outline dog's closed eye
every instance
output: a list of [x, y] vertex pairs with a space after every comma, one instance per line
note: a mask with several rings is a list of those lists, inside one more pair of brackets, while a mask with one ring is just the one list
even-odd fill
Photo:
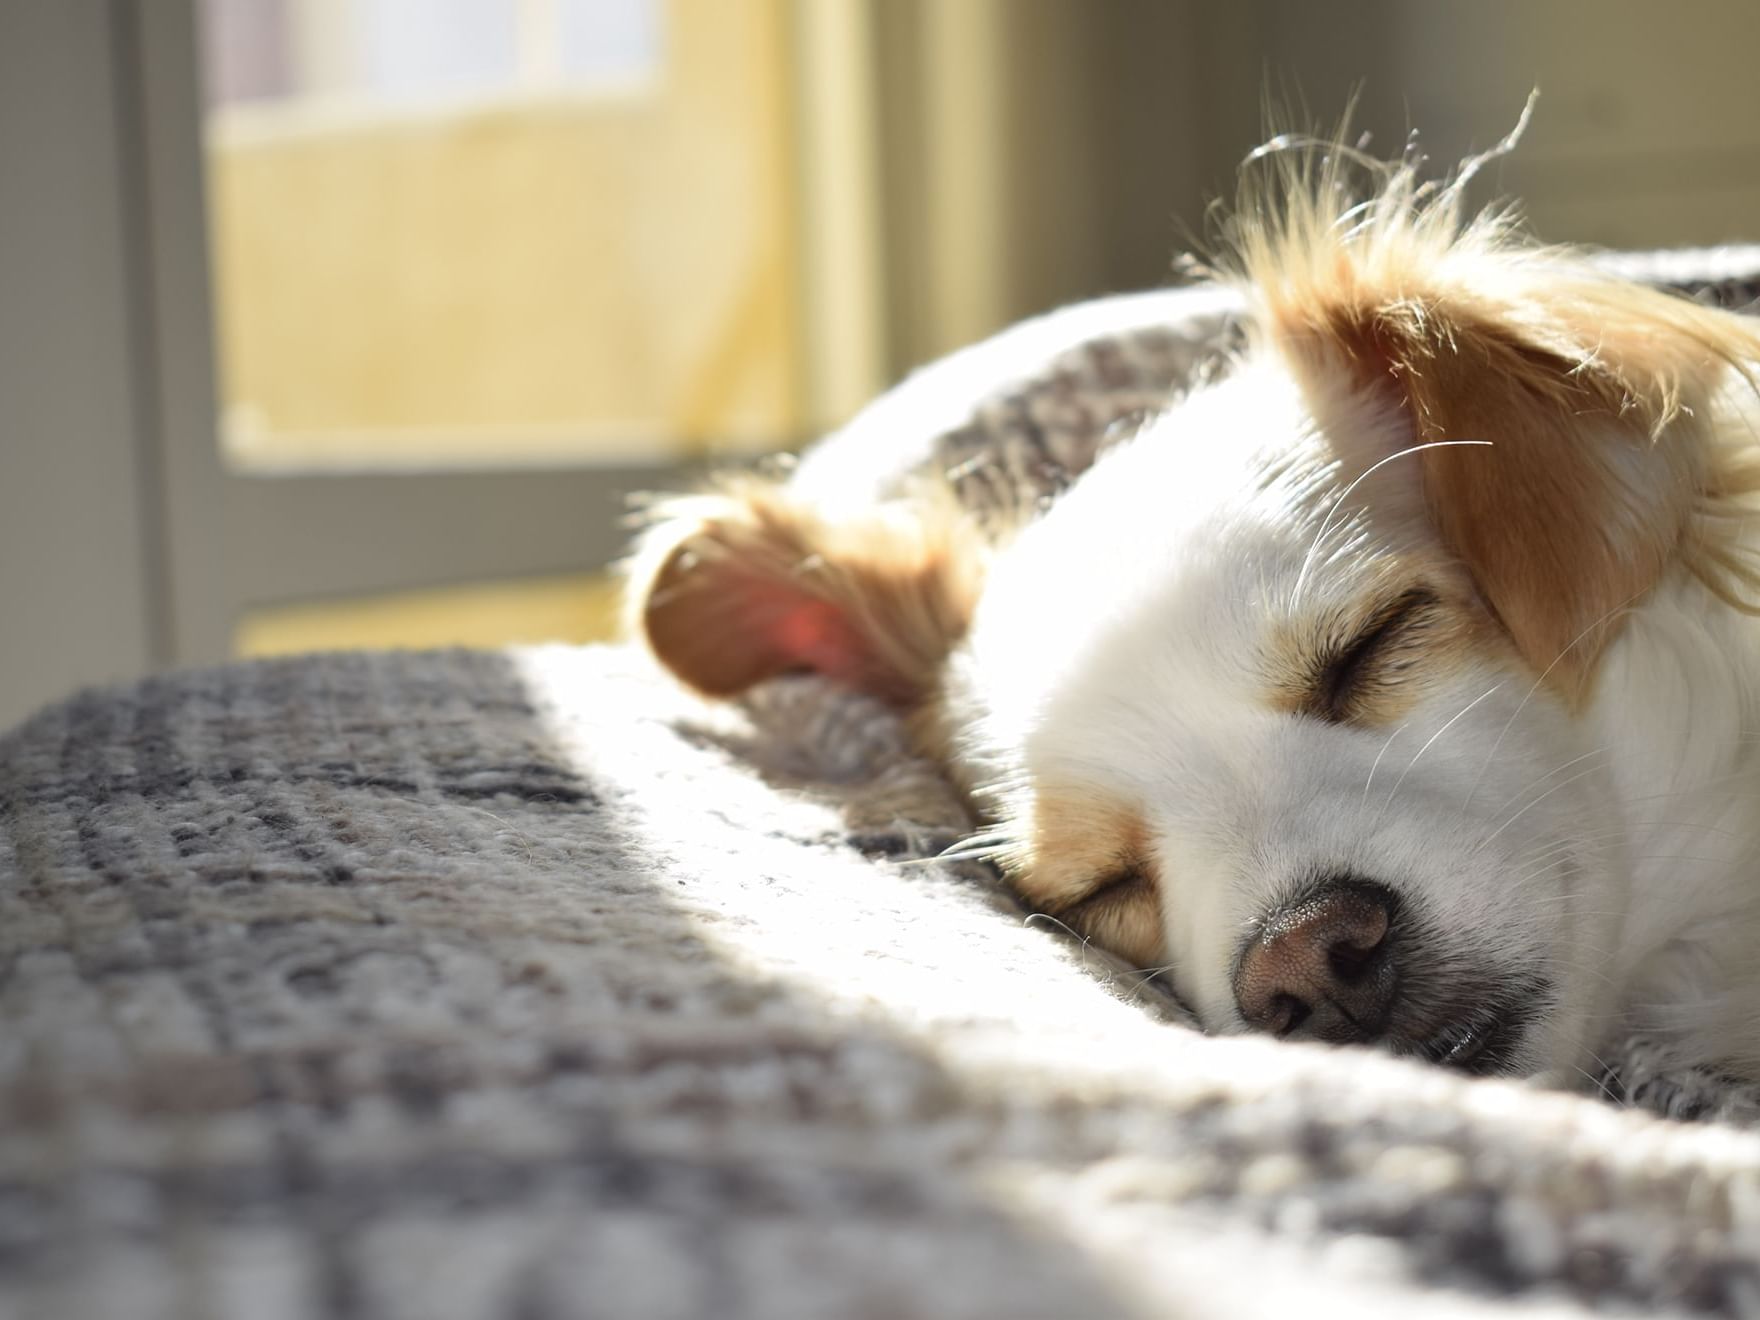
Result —
[[1160, 959], [1164, 939], [1158, 891], [1155, 879], [1147, 868], [1131, 865], [1098, 881], [1085, 896], [1054, 913], [1072, 930], [1120, 953], [1139, 965], [1148, 965]]
[[1413, 587], [1380, 605], [1353, 635], [1326, 643], [1319, 653], [1298, 711], [1330, 723], [1374, 722], [1379, 701], [1421, 660], [1426, 642], [1432, 638], [1441, 619], [1441, 601], [1429, 587]]

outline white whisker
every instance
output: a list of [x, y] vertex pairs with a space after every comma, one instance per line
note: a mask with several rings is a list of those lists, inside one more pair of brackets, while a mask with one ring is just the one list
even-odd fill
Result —
[[1499, 681], [1470, 702], [1445, 723], [1418, 751], [1411, 759], [1400, 775], [1383, 806], [1383, 814], [1398, 793], [1412, 769], [1427, 751], [1457, 723], [1480, 703], [1498, 691], [1503, 684]]
[[1500, 813], [1519, 799], [1544, 783], [1555, 775], [1607, 750], [1605, 747], [1598, 747], [1563, 762], [1539, 777], [1531, 781], [1502, 803], [1492, 814]]
[[1492, 442], [1487, 440], [1445, 440], [1435, 441], [1407, 447], [1377, 461], [1348, 484], [1326, 514], [1300, 569], [1290, 599], [1292, 608], [1298, 605], [1309, 573], [1325, 537], [1332, 528], [1333, 519], [1357, 486], [1381, 468], [1401, 458], [1435, 448], [1467, 446], [1492, 447]]
[[1626, 608], [1642, 594], [1641, 590], [1632, 594], [1603, 614], [1574, 637], [1558, 654], [1534, 682], [1504, 726], [1482, 764], [1466, 801], [1463, 805], [1463, 810], [1469, 809], [1486, 772], [1496, 756], [1511, 728], [1553, 671], [1574, 648], [1615, 615]]
[[1568, 778], [1534, 798], [1511, 816], [1495, 831], [1481, 842], [1472, 852], [1476, 855], [1487, 847], [1508, 828], [1529, 811], [1547, 798], [1579, 780], [1600, 770], [1601, 766], [1592, 766]]
[[1409, 726], [1409, 722], [1399, 725], [1383, 744], [1372, 765], [1363, 789], [1362, 802], [1365, 806], [1367, 798], [1377, 770], [1383, 758], [1393, 743], [1398, 737]]

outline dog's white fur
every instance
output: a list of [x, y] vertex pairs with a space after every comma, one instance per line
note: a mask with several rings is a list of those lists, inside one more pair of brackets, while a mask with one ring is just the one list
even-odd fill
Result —
[[[1523, 1026], [1497, 1066], [1566, 1083], [1596, 1074], [1608, 1040], [1636, 1030], [1666, 1038], [1684, 1062], [1760, 1077], [1760, 624], [1754, 617], [1760, 526], [1751, 516], [1760, 482], [1759, 334], [1751, 322], [1605, 276], [1574, 253], [1527, 244], [1503, 214], [1461, 215], [1461, 185], [1424, 186], [1409, 163], [1380, 168], [1373, 193], [1352, 192], [1363, 163], [1327, 145], [1278, 153], [1237, 211], [1219, 276], [1243, 291], [1253, 335], [1236, 365], [1105, 454], [1042, 516], [1002, 539], [981, 532], [932, 480], [912, 500], [831, 518], [783, 485], [748, 480], [668, 507], [638, 558], [632, 602], [640, 631], [682, 679], [719, 696], [786, 669], [814, 668], [897, 701], [990, 823], [985, 835], [1027, 899], [1169, 978], [1212, 1030], [1244, 1030], [1232, 983], [1244, 937], [1317, 875], [1365, 876], [1390, 889], [1422, 930], [1409, 982], [1424, 1001], [1401, 1048], [1436, 1054], [1424, 1038], [1472, 1016], [1475, 996], [1525, 995]], [[1380, 622], [1389, 630], [1348, 665], [1339, 661]]]

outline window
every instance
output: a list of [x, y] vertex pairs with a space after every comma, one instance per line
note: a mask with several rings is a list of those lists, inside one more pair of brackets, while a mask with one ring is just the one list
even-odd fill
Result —
[[[169, 651], [183, 660], [317, 644], [502, 640], [600, 633], [609, 614], [603, 567], [624, 549], [627, 494], [678, 483], [683, 469], [708, 455], [792, 445], [850, 412], [882, 382], [871, 257], [879, 230], [850, 187], [873, 187], [865, 80], [837, 76], [867, 55], [866, 0], [519, 0], [168, 0], [123, 16], [140, 81], [148, 305], [163, 461]], [[800, 78], [789, 51], [815, 50], [814, 77]], [[837, 253], [837, 281], [803, 276]], [[813, 333], [834, 315], [837, 337]]]
[[795, 251], [786, 8], [775, 0], [524, 0], [205, 0], [206, 162], [220, 352], [223, 450], [230, 464], [249, 471], [393, 469], [674, 460], [728, 448], [773, 449], [799, 442], [807, 428]]

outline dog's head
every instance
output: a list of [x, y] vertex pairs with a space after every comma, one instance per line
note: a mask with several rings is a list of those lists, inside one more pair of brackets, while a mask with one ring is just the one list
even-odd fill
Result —
[[1230, 275], [1248, 299], [1253, 340], [1234, 369], [1113, 448], [1040, 518], [994, 545], [940, 492], [831, 519], [784, 485], [750, 483], [674, 506], [639, 558], [634, 603], [641, 634], [682, 679], [719, 696], [788, 670], [815, 670], [895, 701], [984, 812], [996, 854], [1028, 902], [1172, 982], [1211, 1028], [1378, 1043], [1475, 1071], [1570, 1072], [1601, 1028], [1630, 873], [1594, 714], [1626, 614], [1675, 586], [1734, 601], [1749, 583], [1723, 522], [1757, 484], [1740, 443], [1725, 436], [1730, 380], [1760, 355], [1760, 339], [1737, 319], [1604, 275], [1571, 254], [1523, 245], [1495, 215], [1462, 223], [1455, 190], [1427, 191], [1401, 166], [1368, 201], [1350, 201], [1333, 166], [1294, 168], [1272, 202], [1253, 201], [1238, 216]]

